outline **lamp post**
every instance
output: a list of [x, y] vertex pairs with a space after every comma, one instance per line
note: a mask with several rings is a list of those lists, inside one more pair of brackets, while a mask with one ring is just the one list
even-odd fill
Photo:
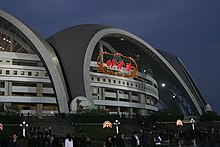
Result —
[[196, 142], [195, 131], [195, 121], [192, 117], [190, 121], [192, 124], [192, 129], [194, 134], [193, 141], [192, 141], [194, 146], [196, 146]]
[[194, 132], [195, 129], [195, 121], [192, 117], [190, 121], [192, 124], [192, 128]]
[[116, 127], [116, 134], [119, 134], [119, 128], [120, 122], [117, 120], [115, 120], [114, 124]]
[[24, 122], [23, 120], [22, 124], [19, 125], [22, 127], [22, 133], [25, 138], [26, 135], [26, 127], [28, 127], [28, 125], [25, 120]]

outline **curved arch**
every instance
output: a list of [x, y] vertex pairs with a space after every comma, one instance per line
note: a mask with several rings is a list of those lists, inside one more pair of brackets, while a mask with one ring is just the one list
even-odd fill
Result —
[[202, 115], [203, 112], [192, 92], [184, 81], [174, 68], [171, 65], [161, 54], [150, 45], [140, 38], [126, 31], [120, 29], [112, 28], [106, 28], [97, 32], [90, 41], [87, 47], [86, 54], [85, 54], [83, 70], [85, 72], [83, 73], [84, 79], [84, 86], [87, 98], [88, 97], [92, 97], [89, 85], [90, 85], [89, 74], [90, 69], [89, 68], [87, 65], [89, 65], [91, 60], [92, 55], [95, 48], [95, 46], [100, 39], [109, 34], [119, 34], [127, 36], [134, 39], [145, 46], [146, 47], [156, 55], [167, 67], [179, 81], [183, 86], [186, 91], [191, 98], [191, 99], [197, 110], [200, 115]]
[[1, 17], [12, 24], [20, 31], [25, 35], [34, 46], [37, 49], [38, 55], [43, 61], [45, 64], [51, 76], [51, 80], [53, 84], [55, 91], [59, 108], [59, 111], [62, 113], [67, 113], [69, 112], [68, 101], [68, 97], [64, 79], [63, 77], [61, 68], [59, 62], [55, 53], [53, 49], [49, 46], [47, 42], [42, 39], [29, 28], [20, 21], [14, 17], [7, 13], [1, 10], [0, 11], [0, 17]]

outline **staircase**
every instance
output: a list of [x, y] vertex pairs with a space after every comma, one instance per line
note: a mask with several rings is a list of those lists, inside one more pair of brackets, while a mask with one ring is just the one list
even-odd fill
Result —
[[36, 127], [34, 128], [39, 128], [40, 131], [43, 131], [45, 129], [49, 129], [47, 130], [51, 129], [51, 133], [52, 135], [54, 134], [60, 136], [65, 136], [67, 133], [72, 134], [76, 132], [76, 130], [75, 128], [68, 119], [64, 118], [59, 118], [45, 117], [47, 118], [38, 119], [34, 118], [36, 119], [30, 118], [32, 119], [25, 119], [25, 120], [28, 124], [29, 126], [33, 128]]

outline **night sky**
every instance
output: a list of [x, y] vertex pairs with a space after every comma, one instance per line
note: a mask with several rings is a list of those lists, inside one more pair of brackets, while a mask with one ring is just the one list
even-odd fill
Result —
[[65, 28], [80, 24], [102, 24], [126, 30], [136, 35], [158, 49], [164, 50], [179, 56], [191, 74], [194, 80], [197, 84], [208, 103], [211, 104], [212, 108], [220, 114], [219, 88], [220, 82], [220, 13], [220, 0], [77, 0], [20, 0], [0, 0], [0, 8], [14, 16], [41, 34], [45, 38], [47, 38], [53, 34]]

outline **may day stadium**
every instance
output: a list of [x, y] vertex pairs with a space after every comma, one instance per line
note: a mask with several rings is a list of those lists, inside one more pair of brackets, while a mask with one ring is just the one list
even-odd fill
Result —
[[56, 33], [46, 40], [36, 32], [19, 20], [4, 11], [0, 10], [0, 106], [2, 111], [10, 106], [15, 106], [19, 108], [24, 115], [28, 113], [41, 117], [45, 115], [57, 113], [72, 113], [81, 112], [93, 109], [102, 109], [111, 114], [115, 114], [124, 115], [131, 118], [135, 115], [146, 116], [151, 114], [157, 111], [161, 108], [172, 108], [184, 114], [197, 115], [202, 115], [208, 105], [196, 84], [184, 65], [178, 57], [165, 51], [156, 49], [137, 36], [124, 30], [107, 26], [96, 24], [89, 24], [73, 26]]

